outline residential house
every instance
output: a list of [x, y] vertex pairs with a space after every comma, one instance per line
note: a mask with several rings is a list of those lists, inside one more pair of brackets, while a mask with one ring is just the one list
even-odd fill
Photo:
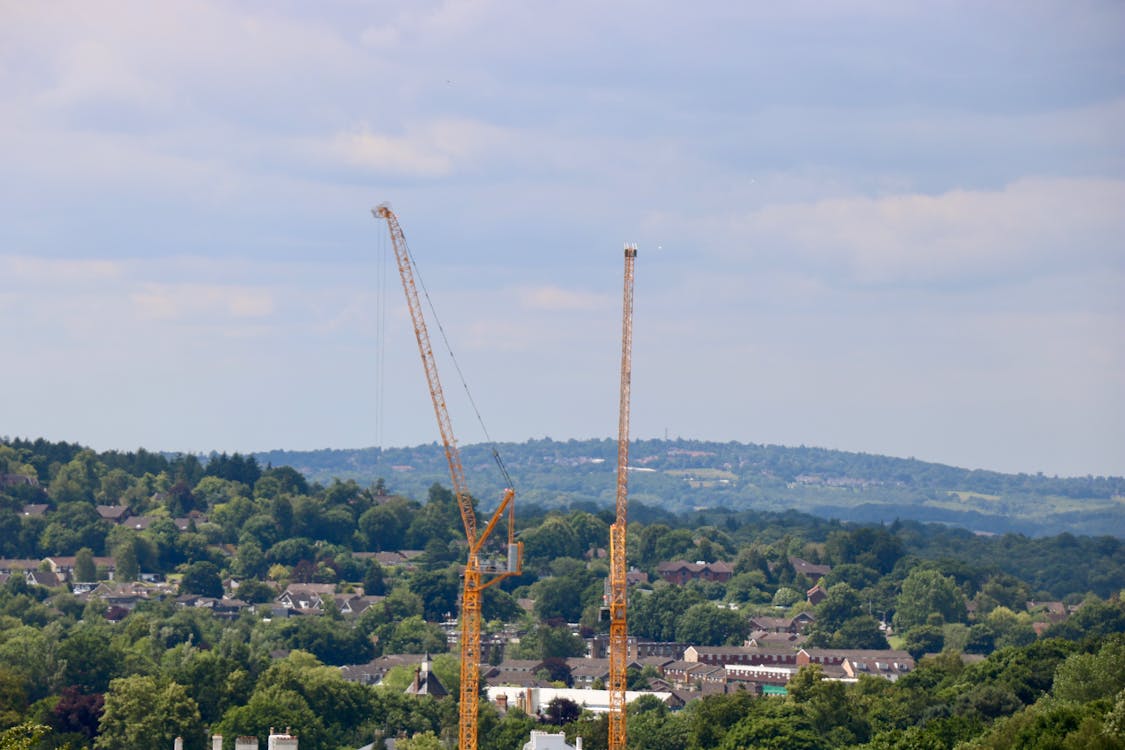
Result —
[[816, 582], [831, 572], [831, 566], [811, 563], [795, 556], [790, 556], [788, 559], [797, 574], [805, 576], [810, 582]]
[[402, 550], [400, 551], [360, 552], [353, 553], [353, 557], [357, 559], [374, 559], [381, 565], [385, 567], [400, 567], [407, 570], [411, 570], [415, 567], [413, 559], [423, 554], [423, 550]]
[[1052, 601], [1038, 602], [1033, 600], [1026, 603], [1026, 608], [1029, 613], [1036, 614], [1043, 614], [1049, 622], [1053, 624], [1066, 620], [1070, 613], [1064, 603], [1060, 601]]
[[0, 573], [12, 575], [15, 574], [24, 575], [27, 571], [38, 569], [41, 563], [41, 560], [25, 559], [18, 559], [0, 558]]
[[59, 587], [63, 583], [55, 573], [36, 569], [26, 570], [25, 577], [26, 582], [30, 585], [36, 585], [51, 588]]
[[827, 597], [827, 592], [820, 584], [816, 584], [806, 592], [807, 600], [810, 605], [815, 606], [824, 601]]
[[133, 516], [122, 521], [120, 525], [139, 531], [142, 531], [147, 529], [160, 519], [154, 516]]
[[626, 585], [647, 585], [649, 582], [649, 578], [647, 573], [634, 568], [627, 571], [626, 576]]
[[824, 668], [826, 675], [838, 678], [847, 678], [856, 679], [861, 674], [883, 677], [892, 681], [914, 669], [914, 660], [908, 652], [899, 650], [874, 650], [802, 648], [797, 654], [797, 666], [801, 667], [811, 664], [818, 664]]
[[542, 660], [526, 659], [505, 659], [498, 665], [485, 667], [482, 676], [485, 684], [495, 686], [511, 685], [525, 687], [543, 685], [549, 685], [549, 681], [538, 678], [538, 673], [545, 668]]
[[682, 585], [693, 580], [724, 582], [729, 581], [733, 574], [733, 567], [728, 563], [722, 561], [710, 563], [700, 561], [693, 563], [683, 560], [659, 563], [657, 567], [657, 573], [665, 580], [676, 585]]
[[141, 601], [152, 599], [160, 599], [174, 595], [174, 587], [166, 584], [151, 585], [134, 582], [102, 582], [85, 596], [89, 598], [98, 598], [105, 602], [110, 608], [125, 611], [130, 611]]
[[130, 508], [126, 505], [97, 505], [96, 510], [101, 518], [116, 524], [119, 524], [128, 518], [130, 514]]
[[345, 666], [340, 668], [343, 678], [348, 681], [371, 685], [379, 685], [388, 671], [396, 667], [418, 664], [426, 658], [426, 654], [394, 654], [381, 656], [366, 664]]
[[750, 626], [756, 631], [764, 632], [796, 634], [803, 633], [811, 623], [815, 621], [815, 617], [811, 613], [804, 611], [793, 617], [780, 617], [754, 616], [749, 619]]
[[276, 603], [286, 608], [305, 613], [318, 613], [323, 612], [326, 600], [334, 597], [335, 591], [335, 584], [311, 584], [295, 583], [290, 585], [275, 599]]
[[190, 531], [194, 526], [196, 527], [207, 522], [208, 517], [198, 510], [192, 510], [186, 516], [174, 518], [172, 520], [174, 524], [180, 532]]
[[794, 651], [807, 641], [808, 637], [802, 634], [783, 631], [782, 632], [762, 631], [758, 630], [751, 633], [743, 646], [753, 648], [775, 649], [788, 648]]
[[[74, 580], [74, 572], [77, 556], [54, 556], [43, 559], [48, 568], [63, 580], [70, 582]], [[112, 580], [116, 571], [116, 561], [115, 557], [97, 556], [93, 558], [93, 562], [99, 574], [103, 573], [107, 579]]]
[[664, 667], [663, 678], [677, 690], [709, 692], [725, 692], [726, 678], [726, 669], [722, 666], [709, 664], [702, 662], [684, 660], [669, 663]]
[[243, 611], [250, 607], [249, 603], [239, 599], [208, 597], [189, 594], [177, 597], [176, 601], [180, 606], [207, 609], [215, 617], [228, 620], [237, 619]]
[[368, 596], [354, 593], [352, 594], [338, 594], [333, 597], [338, 609], [343, 616], [358, 616], [372, 606], [381, 602], [386, 598], [383, 596], [374, 595]]
[[26, 504], [22, 507], [21, 514], [24, 517], [40, 517], [44, 516], [49, 507], [47, 504]]
[[565, 661], [570, 671], [572, 682], [572, 687], [583, 688], [593, 688], [595, 683], [600, 681], [604, 687], [609, 681], [609, 660], [605, 658], [570, 658]]
[[796, 664], [796, 652], [790, 644], [774, 644], [764, 645], [760, 644], [753, 647], [733, 647], [729, 646], [715, 647], [692, 646], [685, 649], [684, 660], [705, 663], [713, 666], [746, 665], [764, 665], [775, 666]]

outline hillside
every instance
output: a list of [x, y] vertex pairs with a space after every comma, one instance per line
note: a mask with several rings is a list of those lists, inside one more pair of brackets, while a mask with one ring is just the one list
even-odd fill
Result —
[[[986, 533], [1125, 535], [1125, 477], [1085, 477], [1065, 478], [964, 469], [916, 460], [816, 448], [679, 440], [642, 440], [631, 446], [630, 496], [638, 501], [675, 512], [707, 508], [738, 510], [795, 510], [846, 521], [890, 521], [896, 518], [947, 523]], [[610, 440], [556, 441], [547, 439], [496, 445], [514, 481], [521, 503], [552, 507], [577, 504], [609, 505], [613, 502], [616, 443]], [[434, 481], [448, 486], [449, 478], [442, 450], [437, 443], [407, 448], [265, 452], [254, 455], [264, 464], [293, 466], [313, 481], [327, 482], [337, 478], [369, 483], [382, 479], [389, 490], [419, 497]], [[489, 445], [466, 445], [461, 448], [469, 483], [483, 507], [493, 506], [501, 491], [501, 481]]]

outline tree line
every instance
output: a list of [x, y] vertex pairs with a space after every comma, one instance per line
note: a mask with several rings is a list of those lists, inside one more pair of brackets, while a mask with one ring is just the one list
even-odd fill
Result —
[[[166, 747], [177, 734], [194, 750], [207, 732], [264, 735], [270, 726], [298, 726], [305, 748], [358, 747], [381, 735], [448, 739], [456, 726], [455, 698], [415, 699], [401, 694], [410, 673], [395, 672], [381, 689], [344, 681], [337, 667], [392, 653], [434, 653], [436, 673], [451, 686], [459, 668], [441, 624], [456, 613], [464, 544], [457, 502], [440, 483], [415, 496], [395, 486], [396, 473], [364, 485], [353, 479], [317, 482], [291, 467], [236, 454], [195, 457], [97, 451], [44, 441], [0, 441], [0, 475], [35, 476], [36, 483], [6, 482], [0, 489], [0, 557], [74, 556], [82, 578], [105, 577], [93, 561], [107, 554], [116, 558], [118, 582], [149, 572], [177, 582], [177, 593], [219, 597], [237, 580], [239, 598], [268, 605], [290, 583], [330, 583], [336, 594], [382, 596], [357, 617], [345, 617], [330, 597], [321, 615], [278, 619], [248, 608], [229, 621], [167, 599], [140, 602], [130, 613], [114, 618], [102, 601], [28, 583], [17, 574], [0, 587], [0, 729], [38, 725], [40, 747]], [[740, 644], [749, 634], [749, 618], [813, 611], [810, 645], [837, 648], [904, 648], [922, 660], [918, 670], [896, 683], [867, 679], [845, 686], [811, 670], [797, 675], [786, 699], [758, 699], [738, 693], [693, 701], [680, 713], [646, 701], [630, 707], [630, 746], [639, 748], [844, 747], [951, 747], [958, 741], [1003, 748], [1032, 731], [1049, 732], [1066, 742], [1113, 748], [1124, 711], [1121, 692], [1125, 544], [1111, 536], [989, 536], [913, 521], [857, 525], [798, 513], [724, 508], [677, 514], [654, 503], [631, 505], [627, 559], [649, 580], [630, 589], [630, 632], [640, 638], [704, 645]], [[598, 615], [608, 569], [604, 554], [613, 511], [593, 501], [521, 503], [516, 534], [525, 546], [525, 574], [484, 592], [485, 635], [517, 630], [520, 642], [484, 653], [492, 664], [506, 657], [539, 660], [546, 678], [564, 686], [571, 679], [564, 660], [584, 653], [584, 638], [605, 631]], [[482, 749], [521, 748], [530, 727], [553, 722], [594, 750], [605, 746], [603, 718], [561, 710], [539, 717], [482, 706]], [[732, 578], [673, 586], [658, 579], [662, 561], [727, 561]], [[139, 529], [101, 518], [97, 505], [121, 505], [151, 522]], [[410, 567], [382, 566], [366, 552], [415, 550]], [[1027, 606], [1028, 601], [1058, 601], [1074, 610], [1066, 620]], [[794, 557], [832, 569], [814, 580], [794, 567]], [[630, 687], [645, 688], [657, 675], [650, 669], [630, 673]], [[825, 600], [810, 608], [804, 593], [816, 584], [826, 592]], [[43, 515], [22, 516], [26, 504], [47, 505]], [[966, 666], [962, 653], [984, 659]]]

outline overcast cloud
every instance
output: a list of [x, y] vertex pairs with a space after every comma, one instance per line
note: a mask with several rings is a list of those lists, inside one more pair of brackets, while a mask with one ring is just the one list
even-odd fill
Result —
[[[638, 242], [632, 434], [820, 446], [919, 458], [974, 468], [1066, 474], [1125, 474], [1125, 7], [1117, 2], [571, 3], [511, 2], [0, 2], [0, 434], [77, 441], [100, 449], [247, 450], [412, 445], [438, 438], [385, 230], [368, 209], [388, 200], [398, 215], [446, 331], [493, 439], [613, 437], [616, 428], [622, 242]], [[461, 442], [484, 440], [450, 364], [441, 363]]]

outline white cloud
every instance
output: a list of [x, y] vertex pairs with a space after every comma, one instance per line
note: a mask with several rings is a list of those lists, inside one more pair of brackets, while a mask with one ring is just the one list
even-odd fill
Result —
[[0, 254], [0, 288], [6, 286], [13, 291], [31, 288], [36, 289], [48, 284], [56, 287], [61, 284], [98, 286], [121, 278], [125, 272], [125, 264], [119, 260], [97, 259], [50, 259], [27, 256]]
[[311, 143], [308, 148], [311, 158], [324, 158], [351, 167], [358, 167], [376, 174], [382, 174], [432, 178], [446, 176], [464, 169], [498, 147], [504, 140], [504, 134], [500, 129], [469, 120], [435, 120], [406, 127], [406, 135], [396, 136], [373, 132], [367, 125], [348, 132], [338, 133], [326, 143]]
[[872, 284], [993, 280], [999, 276], [1018, 277], [1052, 270], [1120, 265], [1119, 241], [1125, 234], [1125, 181], [1110, 179], [1057, 179], [1021, 179], [998, 191], [956, 190], [933, 196], [917, 194], [833, 198], [807, 203], [772, 205], [730, 220], [728, 227], [712, 227], [725, 235], [721, 254], [730, 258], [767, 258], [776, 265], [799, 264], [812, 274], [841, 275], [853, 282]]
[[244, 287], [191, 284], [159, 284], [147, 283], [129, 296], [139, 317], [152, 320], [169, 321], [189, 321], [193, 323], [218, 317], [236, 320], [248, 318], [267, 318], [275, 312], [275, 302], [272, 294], [267, 290]]
[[608, 299], [602, 295], [579, 290], [567, 289], [554, 286], [524, 287], [516, 292], [522, 307], [529, 310], [556, 311], [591, 311], [608, 308]]

